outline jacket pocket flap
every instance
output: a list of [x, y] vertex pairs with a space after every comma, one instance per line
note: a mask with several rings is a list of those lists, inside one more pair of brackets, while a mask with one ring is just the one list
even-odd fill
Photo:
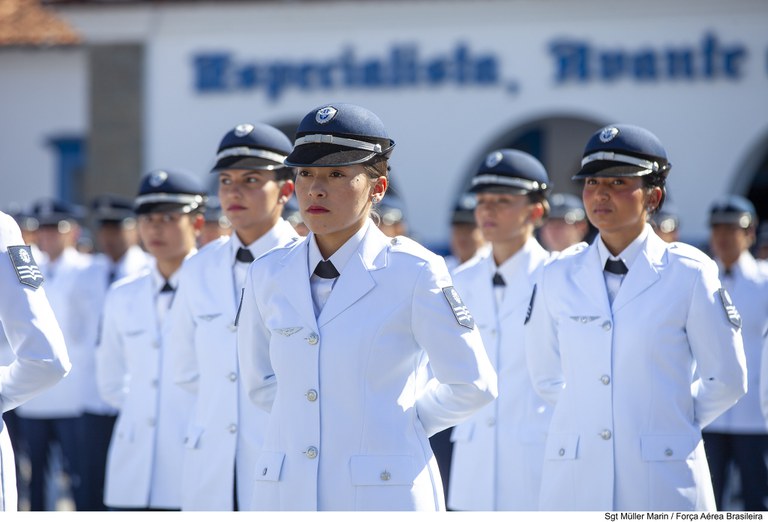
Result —
[[356, 455], [351, 457], [350, 462], [352, 484], [358, 486], [412, 485], [414, 478], [414, 468], [413, 457], [406, 455]]
[[683, 460], [695, 458], [695, 450], [701, 439], [685, 435], [645, 435], [641, 437], [641, 450], [643, 460], [648, 461]]
[[188, 449], [193, 449], [197, 448], [201, 436], [204, 431], [203, 427], [193, 425], [188, 428], [187, 433], [184, 439], [184, 447]]
[[545, 459], [550, 460], [571, 460], [576, 459], [578, 450], [579, 435], [574, 433], [550, 433], [547, 439], [545, 451]]
[[285, 453], [279, 452], [262, 452], [259, 457], [256, 463], [256, 467], [255, 480], [262, 481], [279, 481], [281, 470], [283, 464]]

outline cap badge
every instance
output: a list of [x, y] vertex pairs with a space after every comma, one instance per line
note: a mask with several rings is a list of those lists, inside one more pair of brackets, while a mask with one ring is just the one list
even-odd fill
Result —
[[501, 162], [503, 158], [503, 154], [499, 151], [491, 152], [487, 157], [485, 163], [487, 168], [493, 168]]
[[331, 106], [327, 106], [322, 108], [317, 111], [315, 119], [317, 123], [322, 124], [328, 123], [337, 115], [338, 110]]
[[153, 187], [159, 187], [167, 180], [168, 176], [167, 172], [163, 171], [159, 171], [152, 173], [149, 179], [149, 184]]
[[243, 137], [249, 134], [254, 130], [254, 126], [249, 123], [243, 123], [245, 124], [240, 124], [235, 127], [234, 133], [236, 137]]
[[619, 130], [615, 127], [607, 127], [602, 130], [599, 136], [600, 142], [606, 143], [611, 141], [619, 134]]

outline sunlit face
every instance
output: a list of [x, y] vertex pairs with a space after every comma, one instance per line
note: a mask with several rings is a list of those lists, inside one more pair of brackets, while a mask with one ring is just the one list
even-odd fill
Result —
[[47, 254], [51, 260], [57, 259], [63, 252], [66, 248], [75, 246], [79, 233], [79, 226], [68, 221], [62, 221], [57, 225], [45, 225], [40, 227], [37, 231], [37, 244], [41, 251]]
[[[582, 195], [586, 213], [591, 223], [604, 235], [610, 234], [630, 238], [638, 237], [646, 223], [646, 207], [649, 203], [648, 198], [648, 192], [643, 186], [643, 181], [641, 177], [589, 177], [585, 179]], [[659, 202], [655, 201], [653, 207]]]
[[495, 193], [488, 192], [477, 194], [477, 204], [475, 208], [475, 220], [485, 240], [492, 243], [501, 243], [524, 239], [531, 235], [534, 227], [531, 213], [534, 206], [526, 195]]
[[138, 221], [139, 237], [146, 250], [159, 261], [180, 261], [195, 247], [197, 232], [193, 215], [176, 212], [157, 212], [138, 215]]
[[588, 229], [586, 221], [580, 221], [573, 223], [568, 223], [565, 219], [550, 218], [539, 228], [539, 234], [542, 244], [547, 250], [554, 251], [561, 251], [581, 241], [585, 236]]
[[744, 229], [735, 224], [716, 224], [711, 226], [710, 239], [710, 245], [715, 256], [727, 264], [732, 264], [740, 257], [741, 253], [750, 248], [752, 241], [752, 233], [751, 229]]
[[469, 223], [456, 223], [451, 226], [450, 248], [453, 255], [462, 263], [470, 259], [485, 242], [484, 238], [480, 230], [476, 225]]
[[[275, 179], [274, 171], [261, 170], [231, 169], [220, 172], [218, 194], [223, 212], [232, 225], [233, 229], [241, 235], [250, 231], [257, 231], [256, 237], [259, 237], [276, 223], [282, 212], [281, 195], [281, 186]], [[288, 197], [292, 193], [288, 190]]]
[[325, 236], [341, 244], [363, 226], [370, 213], [371, 199], [374, 193], [382, 193], [386, 188], [386, 178], [382, 177], [376, 179], [372, 179], [361, 164], [339, 167], [299, 167], [296, 173], [296, 195], [303, 220], [306, 226], [320, 239]]
[[96, 235], [97, 245], [101, 252], [102, 252], [114, 260], [120, 259], [130, 247], [136, 244], [138, 237], [135, 223], [123, 223], [105, 222], [98, 229]]

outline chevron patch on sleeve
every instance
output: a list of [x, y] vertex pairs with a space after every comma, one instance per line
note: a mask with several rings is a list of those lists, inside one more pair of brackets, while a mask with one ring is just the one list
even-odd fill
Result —
[[468, 308], [462, 301], [458, 293], [452, 285], [441, 290], [446, 298], [459, 325], [463, 326], [469, 329], [473, 329], [475, 325], [474, 320]]
[[29, 246], [21, 245], [23, 246], [9, 246], [8, 251], [12, 264], [18, 277], [20, 283], [27, 285], [36, 289], [40, 287], [44, 280], [43, 276], [33, 256]]

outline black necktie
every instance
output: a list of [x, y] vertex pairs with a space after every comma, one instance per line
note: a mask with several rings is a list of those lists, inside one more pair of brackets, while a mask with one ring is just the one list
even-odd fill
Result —
[[240, 262], [250, 263], [254, 261], [254, 258], [251, 252], [247, 249], [242, 247], [238, 249], [236, 256], [236, 260]]
[[174, 288], [172, 287], [168, 281], [166, 281], [165, 284], [160, 291], [160, 293], [174, 292]]
[[337, 278], [340, 274], [330, 260], [326, 261], [320, 261], [314, 270], [314, 274], [322, 278], [328, 279], [332, 279]]
[[495, 273], [492, 280], [493, 284], [494, 287], [499, 286], [506, 286], [506, 284], [503, 278], [499, 273]]
[[605, 266], [605, 271], [615, 274], [619, 275], [623, 275], [627, 273], [628, 269], [624, 263], [621, 259], [615, 260], [607, 259]]

